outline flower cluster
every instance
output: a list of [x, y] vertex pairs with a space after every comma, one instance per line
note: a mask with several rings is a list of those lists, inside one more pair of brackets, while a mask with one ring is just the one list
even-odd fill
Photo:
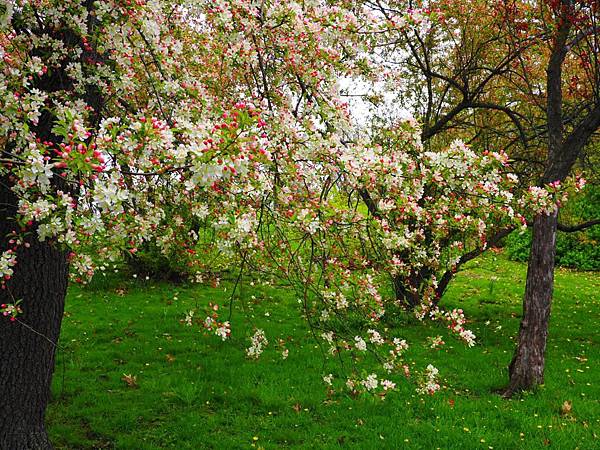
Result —
[[190, 327], [195, 324], [201, 326], [205, 332], [214, 334], [224, 341], [230, 337], [231, 333], [231, 325], [229, 321], [219, 321], [219, 305], [211, 303], [209, 303], [206, 313], [207, 314], [204, 319], [197, 317], [195, 309], [189, 310], [185, 315], [184, 319], [180, 322]]
[[432, 337], [428, 338], [428, 342], [431, 349], [436, 349], [444, 345], [445, 343], [442, 338], [441, 336], [434, 336], [436, 337]]
[[16, 257], [14, 251], [9, 249], [1, 254], [0, 258], [0, 278], [5, 280], [9, 280], [12, 276], [14, 272], [13, 273], [13, 268], [16, 263]]
[[419, 386], [416, 391], [420, 394], [428, 394], [432, 395], [440, 389], [440, 386], [437, 380], [437, 378], [439, 371], [433, 365], [429, 364], [426, 369], [422, 380], [420, 380]]
[[[416, 317], [420, 320], [423, 320], [426, 316], [432, 320], [438, 320], [446, 322], [448, 329], [459, 336], [469, 347], [474, 346], [476, 337], [472, 331], [464, 327], [467, 321], [467, 320], [462, 309], [453, 309], [450, 311], [444, 311], [436, 305], [431, 304], [421, 304], [419, 308], [415, 312]], [[432, 348], [439, 345], [443, 345], [443, 342], [440, 337], [432, 339]], [[434, 342], [438, 342], [442, 341], [438, 344], [434, 344]]]
[[5, 317], [9, 317], [11, 321], [16, 321], [18, 315], [22, 313], [22, 311], [19, 305], [20, 301], [10, 304], [0, 304], [0, 313]]
[[566, 179], [564, 182], [556, 181], [549, 183], [543, 187], [535, 186], [530, 186], [524, 195], [520, 199], [520, 203], [522, 207], [529, 205], [532, 213], [549, 215], [557, 211], [559, 207], [565, 203], [570, 195], [579, 191], [585, 187], [586, 180], [580, 176], [574, 176]]
[[252, 337], [250, 338], [251, 344], [246, 350], [246, 354], [249, 358], [254, 359], [258, 359], [264, 350], [264, 347], [268, 346], [268, 341], [263, 330], [257, 329]]

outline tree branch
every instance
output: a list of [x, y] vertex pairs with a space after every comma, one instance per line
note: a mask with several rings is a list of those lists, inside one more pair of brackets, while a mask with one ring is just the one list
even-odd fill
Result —
[[[438, 303], [448, 286], [456, 271], [448, 270], [444, 274], [440, 280], [436, 289], [436, 303]], [[473, 259], [482, 254], [485, 251], [482, 247], [478, 247], [461, 256], [455, 267], [456, 270], [465, 263]], [[514, 225], [500, 230], [486, 240], [492, 246], [499, 242], [502, 239], [510, 234], [516, 227]]]
[[566, 232], [574, 232], [581, 231], [596, 225], [600, 225], [600, 219], [596, 219], [575, 225], [567, 225], [559, 223], [557, 227], [559, 231]]

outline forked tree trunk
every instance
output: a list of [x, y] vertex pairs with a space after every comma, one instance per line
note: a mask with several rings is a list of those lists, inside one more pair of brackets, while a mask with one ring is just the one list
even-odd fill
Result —
[[[52, 374], [54, 369], [55, 353], [62, 319], [68, 276], [68, 265], [65, 252], [46, 242], [38, 243], [34, 233], [27, 238], [30, 248], [21, 247], [18, 253], [18, 262], [14, 269], [13, 277], [7, 282], [7, 289], [0, 291], [0, 303], [13, 303], [14, 299], [22, 299], [23, 314], [13, 323], [8, 318], [0, 316], [0, 450], [29, 450], [52, 449], [44, 424], [45, 410], [49, 399]], [[5, 178], [0, 185], [0, 244], [2, 251], [8, 247], [7, 236], [14, 228], [14, 221], [9, 217], [14, 217], [16, 199], [7, 187]]]
[[516, 392], [528, 389], [544, 383], [544, 371], [545, 355], [554, 279], [555, 242], [556, 238], [558, 212], [549, 215], [541, 214], [534, 218], [532, 243], [529, 260], [525, 293], [523, 305], [523, 315], [520, 325], [518, 345], [509, 367], [510, 384], [504, 392], [504, 396], [509, 397]]

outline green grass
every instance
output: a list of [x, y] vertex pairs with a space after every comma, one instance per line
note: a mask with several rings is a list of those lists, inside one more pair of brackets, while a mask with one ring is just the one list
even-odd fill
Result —
[[[546, 384], [535, 392], [506, 401], [492, 392], [507, 383], [506, 369], [514, 348], [524, 286], [525, 266], [491, 254], [460, 272], [443, 301], [443, 307], [461, 306], [471, 320], [470, 327], [478, 337], [478, 346], [468, 349], [434, 324], [408, 326], [398, 332], [412, 344], [409, 355], [419, 369], [431, 362], [440, 369], [444, 387], [436, 396], [419, 397], [410, 381], [401, 384], [386, 400], [338, 397], [328, 401], [320, 376], [341, 370], [332, 363], [325, 364], [299, 315], [296, 300], [288, 289], [244, 286], [246, 315], [237, 301], [234, 311], [232, 340], [225, 342], [178, 323], [186, 310], [210, 302], [225, 303], [229, 295], [221, 289], [118, 280], [85, 288], [70, 288], [48, 417], [50, 434], [57, 448], [78, 449], [105, 448], [130, 449], [276, 448], [287, 447], [299, 448], [534, 449], [591, 449], [600, 447], [600, 274], [558, 270], [547, 356]], [[271, 344], [259, 361], [246, 360], [244, 352], [252, 326], [264, 327]], [[439, 351], [428, 349], [423, 340], [431, 334], [442, 334], [447, 344]], [[278, 336], [288, 339], [289, 359], [282, 360], [275, 344]], [[122, 379], [124, 374], [136, 375], [138, 388], [129, 387]], [[573, 404], [570, 414], [561, 414], [561, 406], [567, 400]]]

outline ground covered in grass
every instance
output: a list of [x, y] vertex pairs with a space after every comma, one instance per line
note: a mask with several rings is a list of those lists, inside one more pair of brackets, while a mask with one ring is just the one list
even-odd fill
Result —
[[[442, 375], [443, 389], [434, 396], [419, 396], [409, 380], [385, 399], [336, 397], [328, 399], [321, 376], [342, 369], [324, 361], [300, 316], [297, 303], [290, 289], [244, 286], [244, 302], [236, 302], [233, 311], [233, 337], [225, 342], [179, 323], [187, 309], [227, 301], [228, 293], [219, 288], [162, 284], [135, 279], [98, 282], [86, 288], [70, 287], [48, 419], [50, 433], [57, 448], [74, 449], [108, 448], [127, 449], [194, 448], [298, 448], [537, 449], [541, 448], [580, 449], [600, 448], [600, 274], [558, 270], [548, 346], [546, 384], [536, 392], [506, 401], [493, 392], [507, 383], [506, 370], [514, 347], [524, 287], [525, 265], [508, 261], [501, 255], [489, 254], [460, 273], [443, 300], [443, 307], [463, 307], [479, 340], [470, 350], [437, 325], [413, 323], [397, 333], [412, 343], [409, 355], [418, 370], [433, 362]], [[247, 338], [254, 326], [266, 328], [271, 344], [258, 362], [246, 359], [244, 349], [250, 344]], [[439, 350], [429, 349], [425, 338], [434, 334], [443, 336], [447, 344]], [[290, 356], [283, 360], [277, 338], [284, 338]]]

